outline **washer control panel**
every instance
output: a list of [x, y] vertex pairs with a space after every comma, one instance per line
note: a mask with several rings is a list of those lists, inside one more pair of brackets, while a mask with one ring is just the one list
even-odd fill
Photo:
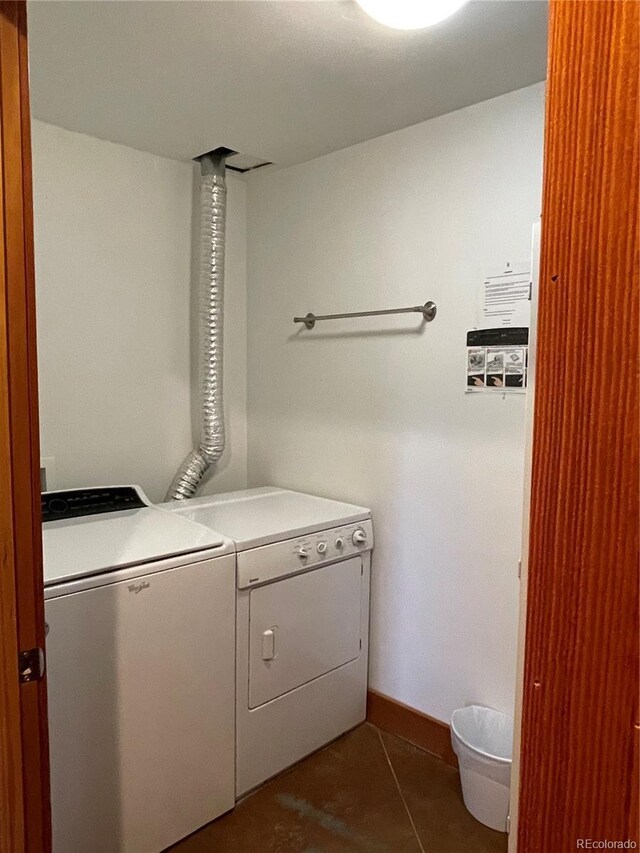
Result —
[[111, 487], [83, 488], [60, 491], [44, 492], [41, 497], [42, 522], [134, 509], [143, 508], [148, 505], [142, 498], [137, 488], [133, 486], [115, 486]]
[[245, 588], [269, 582], [311, 568], [357, 555], [373, 549], [373, 528], [371, 520], [367, 520], [252, 549], [237, 554], [237, 580], [239, 588]]

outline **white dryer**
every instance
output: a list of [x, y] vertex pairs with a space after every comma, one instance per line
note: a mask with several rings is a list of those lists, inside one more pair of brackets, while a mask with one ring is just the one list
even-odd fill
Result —
[[369, 509], [281, 489], [266, 487], [164, 505], [178, 514], [221, 531], [235, 541], [237, 550], [236, 689], [236, 794], [243, 794], [360, 723], [366, 718], [370, 568], [373, 531]]
[[235, 584], [235, 556], [233, 542], [216, 532], [152, 506], [136, 486], [76, 490], [43, 494], [46, 644], [54, 853], [157, 853], [234, 806]]

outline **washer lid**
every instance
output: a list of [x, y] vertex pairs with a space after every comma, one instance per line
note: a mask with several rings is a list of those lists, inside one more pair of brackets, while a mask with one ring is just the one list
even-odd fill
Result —
[[364, 520], [371, 516], [368, 509], [319, 497], [273, 487], [259, 488], [193, 499], [163, 505], [168, 509], [194, 521], [220, 531], [235, 541], [238, 551], [244, 550], [326, 529]]
[[221, 548], [227, 544], [225, 538], [213, 530], [156, 507], [146, 507], [46, 522], [43, 526], [44, 583], [49, 585], [80, 577], [202, 550]]

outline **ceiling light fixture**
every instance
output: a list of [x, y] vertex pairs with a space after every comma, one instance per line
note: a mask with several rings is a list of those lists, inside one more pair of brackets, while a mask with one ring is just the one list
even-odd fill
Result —
[[405, 30], [426, 28], [435, 24], [450, 16], [465, 4], [468, 0], [355, 0], [371, 18], [384, 25], [391, 28]]

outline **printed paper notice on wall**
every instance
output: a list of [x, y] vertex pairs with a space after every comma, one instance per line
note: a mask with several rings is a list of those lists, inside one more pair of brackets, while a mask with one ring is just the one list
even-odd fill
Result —
[[470, 392], [507, 393], [524, 393], [527, 382], [528, 350], [528, 327], [510, 327], [506, 328], [472, 330], [467, 333], [466, 391]]
[[477, 327], [486, 329], [512, 327], [530, 327], [530, 304], [531, 276], [527, 264], [520, 264], [512, 265], [508, 262], [503, 269], [492, 275], [487, 276], [483, 284], [482, 293], [482, 302], [478, 318]]

